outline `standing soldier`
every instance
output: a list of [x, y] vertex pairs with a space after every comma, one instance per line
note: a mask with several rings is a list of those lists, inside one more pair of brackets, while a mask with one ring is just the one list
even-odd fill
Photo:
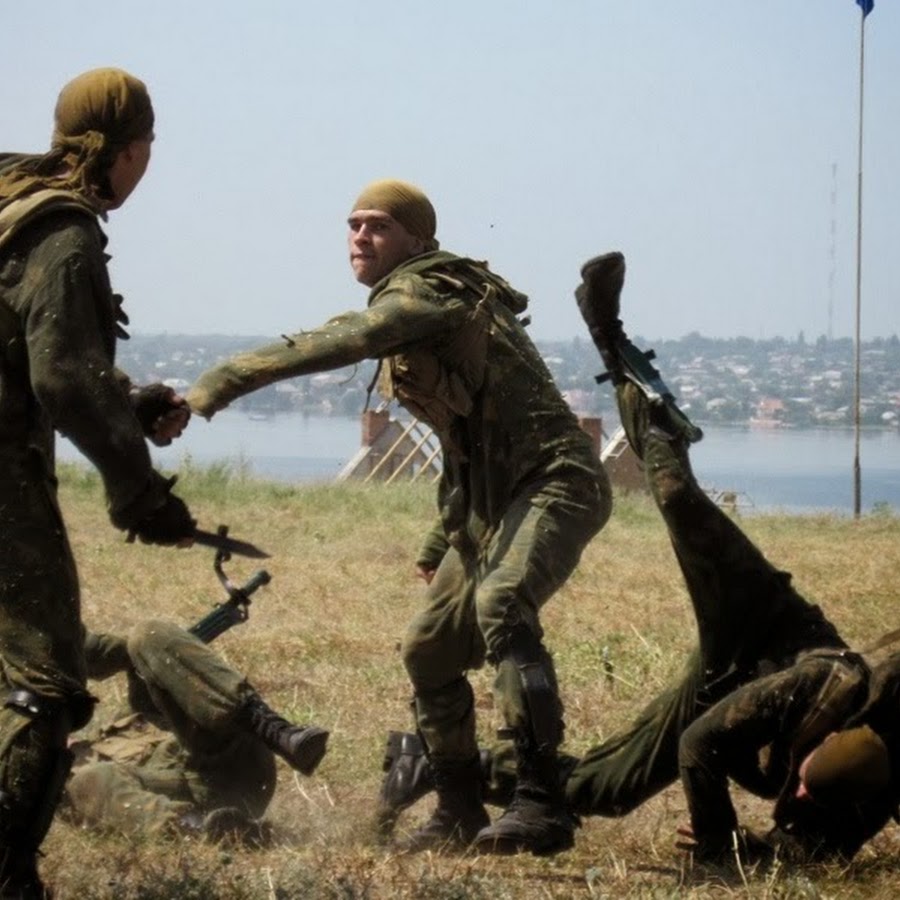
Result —
[[127, 319], [108, 281], [104, 235], [97, 220], [122, 205], [140, 181], [150, 159], [154, 114], [145, 84], [118, 69], [100, 69], [81, 74], [62, 89], [57, 104], [51, 150], [44, 155], [0, 155], [0, 500], [4, 519], [0, 535], [0, 660], [4, 698], [0, 712], [0, 897], [41, 898], [46, 894], [36, 870], [36, 854], [50, 825], [72, 760], [66, 746], [69, 732], [87, 723], [94, 703], [87, 691], [78, 579], [57, 501], [54, 468], [54, 430], [64, 433], [94, 463], [103, 478], [111, 521], [146, 542], [171, 545], [189, 543], [195, 525], [184, 503], [170, 492], [171, 483], [153, 469], [144, 436], [165, 444], [181, 432], [189, 413], [182, 400], [160, 385], [134, 391], [114, 366], [115, 343]]
[[[443, 473], [438, 495], [440, 518], [417, 560], [419, 574], [429, 584], [426, 608], [411, 623], [403, 644], [403, 660], [413, 685], [416, 723], [434, 767], [439, 802], [432, 819], [410, 837], [407, 847], [418, 850], [475, 844], [481, 851], [553, 853], [573, 845], [574, 820], [565, 810], [554, 759], [563, 735], [562, 711], [552, 659], [543, 645], [539, 609], [572, 573], [586, 544], [604, 524], [610, 512], [610, 488], [593, 447], [560, 394], [518, 317], [528, 300], [483, 264], [438, 250], [435, 210], [420, 189], [391, 179], [366, 186], [349, 216], [349, 255], [356, 279], [371, 289], [367, 310], [338, 316], [324, 326], [238, 356], [203, 374], [187, 396], [193, 409], [207, 418], [236, 398], [282, 379], [352, 364], [366, 358], [381, 359], [380, 388], [433, 428], [442, 443]], [[519, 776], [517, 792], [502, 817], [491, 826], [482, 801], [473, 694], [465, 673], [488, 660], [497, 670], [495, 690], [507, 728], [515, 743]]]

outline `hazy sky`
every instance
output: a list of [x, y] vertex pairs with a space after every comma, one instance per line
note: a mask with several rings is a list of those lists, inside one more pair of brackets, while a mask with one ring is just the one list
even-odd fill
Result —
[[[151, 169], [134, 196], [109, 222], [114, 279], [138, 332], [277, 334], [316, 326], [330, 315], [365, 304], [366, 290], [352, 281], [346, 257], [344, 220], [361, 186], [377, 177], [400, 177], [420, 183], [436, 205], [443, 248], [484, 259], [532, 298], [533, 336], [544, 340], [586, 335], [571, 295], [583, 260], [601, 251], [620, 248], [629, 260], [624, 313], [628, 330], [653, 338], [698, 332], [711, 336], [845, 336], [854, 334], [860, 9], [853, 0], [460, 0], [442, 3], [413, 0], [306, 2], [302, 0], [165, 0], [4, 2], [0, 19], [5, 39], [0, 61], [0, 150], [46, 150], [56, 95], [64, 82], [89, 67], [118, 64], [143, 78], [151, 89], [158, 117]], [[900, 331], [900, 3], [880, 0], [866, 22], [862, 336], [887, 336]]]

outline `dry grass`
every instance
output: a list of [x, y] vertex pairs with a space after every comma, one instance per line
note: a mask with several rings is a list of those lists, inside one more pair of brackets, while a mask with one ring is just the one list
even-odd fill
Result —
[[[683, 797], [675, 786], [623, 820], [585, 820], [575, 850], [553, 859], [404, 856], [376, 844], [369, 819], [379, 782], [383, 741], [388, 728], [409, 728], [409, 690], [395, 647], [422, 594], [411, 570], [419, 539], [432, 520], [433, 498], [429, 487], [273, 486], [233, 477], [226, 469], [184, 472], [180, 487], [206, 528], [227, 521], [235, 535], [256, 541], [274, 555], [266, 564], [274, 579], [254, 600], [250, 622], [220, 638], [216, 647], [287, 715], [327, 726], [332, 732], [329, 753], [315, 777], [303, 780], [285, 766], [270, 813], [278, 840], [271, 850], [225, 852], [200, 842], [145, 842], [97, 836], [56, 822], [45, 846], [44, 872], [57, 888], [57, 900], [205, 898], [425, 898], [454, 899], [648, 897], [893, 898], [898, 875], [897, 828], [888, 827], [847, 870], [825, 867], [736, 874], [693, 869], [674, 847], [674, 828], [686, 820]], [[556, 658], [566, 705], [570, 751], [578, 753], [624, 722], [680, 669], [694, 632], [687, 600], [660, 518], [645, 497], [619, 499], [612, 521], [589, 548], [576, 575], [545, 612], [548, 641]], [[175, 551], [124, 544], [107, 524], [95, 475], [67, 467], [61, 493], [83, 581], [84, 619], [91, 629], [121, 630], [152, 615], [190, 624], [223, 596], [211, 568], [211, 550]], [[741, 523], [776, 564], [793, 572], [800, 591], [824, 606], [849, 639], [864, 644], [897, 624], [895, 598], [900, 562], [900, 520], [883, 514], [856, 522], [834, 518], [753, 517]], [[474, 674], [484, 740], [489, 743], [493, 726], [488, 672]], [[115, 679], [96, 688], [103, 702], [91, 727], [102, 722], [122, 693]], [[748, 824], [765, 825], [766, 806], [739, 794], [740, 811]], [[257, 568], [253, 561], [235, 560], [228, 571], [241, 582]], [[615, 664], [615, 683], [604, 680], [601, 662], [605, 647]], [[407, 828], [428, 814], [427, 800], [402, 821]]]

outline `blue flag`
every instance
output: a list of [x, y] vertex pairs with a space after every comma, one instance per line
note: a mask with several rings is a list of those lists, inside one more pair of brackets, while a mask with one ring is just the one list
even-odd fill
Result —
[[857, 5], [862, 9], [864, 19], [868, 14], [872, 12], [874, 7], [874, 0], [856, 0]]

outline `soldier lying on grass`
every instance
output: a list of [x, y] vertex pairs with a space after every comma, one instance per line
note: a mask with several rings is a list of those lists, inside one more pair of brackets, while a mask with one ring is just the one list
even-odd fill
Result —
[[276, 754], [306, 776], [313, 773], [324, 756], [329, 732], [318, 727], [293, 725], [271, 709], [247, 681], [194, 635], [168, 622], [151, 621], [135, 627], [127, 638], [105, 634], [89, 634], [85, 642], [89, 678], [102, 679], [124, 672], [128, 680], [129, 710], [96, 740], [75, 743], [76, 767], [66, 786], [64, 809], [69, 821], [125, 833], [194, 833], [217, 839], [232, 837], [251, 844], [264, 841], [267, 832], [259, 821], [271, 801], [276, 785]]

